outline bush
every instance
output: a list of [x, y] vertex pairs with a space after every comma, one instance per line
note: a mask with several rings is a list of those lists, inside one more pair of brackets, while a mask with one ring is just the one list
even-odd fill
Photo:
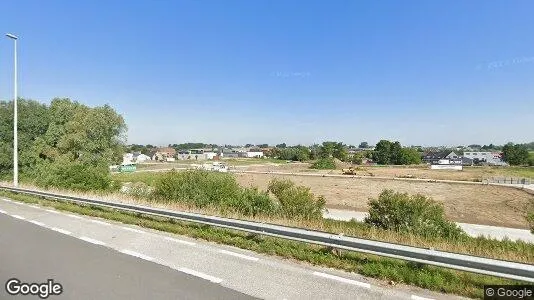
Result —
[[86, 191], [93, 190], [100, 191], [109, 190], [113, 188], [111, 177], [107, 166], [103, 165], [97, 166], [76, 162], [69, 164], [56, 163], [42, 164], [37, 167], [35, 171], [35, 183], [39, 186], [47, 188], [52, 187], [62, 188], [80, 191]]
[[446, 220], [442, 205], [422, 195], [409, 195], [406, 193], [398, 193], [391, 190], [384, 190], [377, 199], [371, 199], [369, 202], [369, 216], [365, 219], [365, 223], [383, 229], [409, 233], [430, 238], [436, 237], [457, 239], [465, 235], [463, 231], [453, 222]]
[[334, 160], [331, 158], [321, 158], [312, 164], [311, 168], [314, 169], [336, 169], [336, 166]]
[[276, 198], [280, 206], [279, 209], [279, 213], [286, 218], [293, 218], [309, 220], [314, 219], [321, 219], [323, 210], [324, 210], [326, 202], [323, 196], [316, 197], [313, 193], [310, 192], [310, 188], [302, 186], [296, 186], [291, 180], [282, 180], [274, 179], [269, 182], [268, 191], [271, 192]]
[[530, 211], [532, 212], [529, 212], [526, 218], [528, 223], [529, 223], [530, 230], [534, 235], [534, 211]]
[[171, 203], [176, 202], [180, 202], [200, 208], [207, 207], [217, 208], [223, 211], [229, 210], [252, 216], [259, 214], [272, 215], [275, 211], [275, 205], [266, 192], [261, 192], [253, 188], [242, 188], [236, 181], [234, 176], [230, 174], [221, 173], [197, 170], [181, 172], [172, 171], [164, 174], [156, 180], [152, 194], [154, 200]]

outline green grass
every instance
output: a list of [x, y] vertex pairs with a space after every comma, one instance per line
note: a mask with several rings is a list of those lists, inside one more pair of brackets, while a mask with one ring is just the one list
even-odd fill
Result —
[[347, 251], [337, 251], [324, 247], [305, 243], [217, 228], [208, 226], [127, 212], [122, 212], [110, 209], [91, 206], [83, 206], [71, 203], [48, 200], [42, 198], [0, 191], [0, 195], [19, 201], [51, 207], [61, 210], [90, 216], [103, 218], [120, 222], [191, 237], [233, 246], [258, 252], [297, 260], [320, 266], [330, 267], [361, 274], [365, 276], [412, 285], [440, 292], [478, 298], [483, 298], [483, 286], [490, 284], [526, 284], [520, 282], [425, 265]]

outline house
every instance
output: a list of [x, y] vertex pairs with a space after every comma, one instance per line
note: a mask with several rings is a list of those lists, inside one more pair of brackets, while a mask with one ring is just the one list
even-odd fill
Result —
[[248, 151], [244, 153], [246, 153], [245, 157], [250, 158], [263, 158], [264, 156], [264, 154], [262, 150], [260, 149], [251, 149]]
[[138, 154], [140, 155], [134, 156], [136, 162], [140, 163], [141, 162], [148, 161], [146, 160], [151, 160], [151, 157], [147, 155], [143, 154]]
[[158, 148], [152, 158], [153, 160], [164, 161], [169, 161], [169, 158], [174, 158], [175, 154], [176, 156], [176, 151], [174, 148], [168, 147], [164, 147], [162, 148]]
[[464, 155], [467, 158], [472, 159], [474, 164], [484, 164], [500, 166], [504, 166], [508, 165], [503, 161], [502, 153], [500, 152], [481, 152], [477, 151], [471, 152], [465, 152]]
[[177, 157], [178, 160], [213, 160], [217, 155], [215, 152], [207, 151], [204, 149], [193, 149], [189, 150], [182, 150], [178, 152]]
[[123, 155], [123, 160], [122, 164], [132, 164], [133, 160], [134, 162], [134, 157], [132, 153], [127, 153]]
[[[453, 151], [447, 150], [443, 150], [445, 151], [437, 151], [439, 152], [431, 151], [427, 152], [423, 154], [422, 161], [423, 161], [429, 164], [462, 164], [462, 158], [458, 154]], [[447, 161], [449, 163], [444, 163]]]

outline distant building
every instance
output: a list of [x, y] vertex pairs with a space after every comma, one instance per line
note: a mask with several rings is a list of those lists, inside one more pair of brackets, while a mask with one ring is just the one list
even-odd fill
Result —
[[471, 159], [472, 159], [474, 164], [480, 164], [497, 165], [504, 166], [508, 164], [503, 161], [502, 153], [500, 152], [478, 152], [480, 151], [473, 152], [469, 151], [471, 152], [464, 152], [464, 157]]
[[[422, 161], [432, 165], [445, 164], [462, 164], [462, 159], [463, 158], [453, 151], [448, 150], [444, 151], [437, 151], [439, 152], [430, 151], [423, 154]], [[444, 163], [447, 161], [449, 163]]]
[[158, 148], [154, 154], [152, 158], [153, 160], [164, 161], [172, 161], [168, 159], [170, 158], [174, 158], [175, 154], [176, 156], [176, 151], [174, 148], [168, 147], [164, 147], [162, 148]]

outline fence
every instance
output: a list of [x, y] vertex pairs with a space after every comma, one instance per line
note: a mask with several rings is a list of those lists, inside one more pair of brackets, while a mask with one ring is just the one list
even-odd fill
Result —
[[490, 177], [492, 178], [487, 178], [483, 180], [483, 183], [488, 183], [509, 184], [518, 184], [525, 185], [534, 184], [533, 180], [529, 178], [524, 178], [504, 177]]

